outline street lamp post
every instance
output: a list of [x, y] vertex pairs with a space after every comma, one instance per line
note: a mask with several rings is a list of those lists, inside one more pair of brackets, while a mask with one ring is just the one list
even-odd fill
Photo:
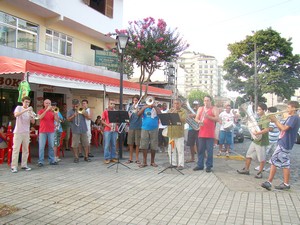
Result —
[[[119, 103], [120, 101], [119, 109], [120, 111], [123, 110], [123, 73], [124, 67], [123, 63], [124, 55], [124, 51], [127, 45], [129, 37], [127, 35], [123, 34], [119, 34], [116, 39], [117, 39], [117, 46], [121, 57], [120, 62], [120, 98]], [[122, 159], [122, 145], [123, 133], [119, 134], [119, 158]]]
[[172, 65], [174, 64], [169, 63], [171, 64], [168, 64], [168, 83], [172, 85], [173, 93], [173, 98], [177, 99], [177, 85], [176, 72], [176, 68]]

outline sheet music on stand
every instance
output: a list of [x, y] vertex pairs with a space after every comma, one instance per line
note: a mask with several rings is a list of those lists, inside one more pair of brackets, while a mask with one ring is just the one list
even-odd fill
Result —
[[[108, 111], [109, 122], [112, 123], [117, 123], [121, 124], [122, 123], [129, 122], [129, 116], [127, 111]], [[118, 152], [118, 161], [111, 165], [106, 168], [109, 168], [117, 164], [117, 167], [116, 172], [118, 172], [118, 165], [120, 164], [129, 169], [131, 168], [127, 166], [120, 162], [119, 151]], [[122, 140], [123, 138], [122, 133], [119, 133], [119, 145], [122, 144]]]
[[181, 123], [179, 115], [178, 113], [160, 113], [162, 114], [158, 114], [159, 119], [160, 118], [162, 125], [169, 126], [175, 126], [173, 125], [178, 126], [182, 125], [182, 121]]
[[129, 116], [127, 111], [108, 111], [108, 115], [110, 123], [118, 123], [129, 122]]
[[[181, 121], [178, 113], [160, 113], [162, 114], [158, 114], [159, 119], [160, 118], [162, 125], [169, 126], [178, 126], [182, 125], [182, 123]], [[172, 165], [172, 155], [173, 150], [172, 148], [170, 156], [171, 158], [171, 165], [167, 167], [158, 173], [159, 174], [163, 172], [168, 169], [174, 169], [183, 175], [185, 175], [182, 172]], [[175, 153], [176, 155], [176, 152]]]

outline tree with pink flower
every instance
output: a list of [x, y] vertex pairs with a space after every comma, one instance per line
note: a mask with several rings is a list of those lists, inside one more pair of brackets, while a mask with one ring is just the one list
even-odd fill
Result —
[[125, 54], [126, 62], [131, 62], [132, 64], [136, 64], [139, 69], [140, 67], [140, 75], [139, 79], [141, 96], [142, 94], [142, 85], [146, 84], [145, 96], [147, 96], [147, 88], [150, 81], [151, 75], [158, 69], [162, 67], [164, 62], [170, 62], [175, 61], [179, 57], [179, 53], [187, 49], [188, 45], [183, 39], [177, 31], [177, 28], [173, 30], [167, 27], [166, 23], [163, 19], [159, 19], [157, 22], [151, 16], [142, 20], [135, 21], [133, 22], [129, 22], [129, 27], [125, 30], [115, 30], [116, 34], [125, 34], [129, 36], [128, 44], [125, 50]]

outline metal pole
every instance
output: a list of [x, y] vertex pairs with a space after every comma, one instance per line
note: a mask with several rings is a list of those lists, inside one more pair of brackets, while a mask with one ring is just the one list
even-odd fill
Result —
[[254, 108], [255, 112], [257, 108], [257, 103], [258, 99], [257, 92], [258, 85], [257, 84], [257, 46], [255, 41], [254, 44], [254, 102], [255, 110]]
[[[119, 109], [120, 111], [123, 110], [123, 48], [121, 51], [121, 57], [120, 74], [120, 98], [119, 103], [120, 101]], [[123, 132], [121, 133], [119, 133], [119, 159], [122, 159], [122, 148], [123, 136]]]

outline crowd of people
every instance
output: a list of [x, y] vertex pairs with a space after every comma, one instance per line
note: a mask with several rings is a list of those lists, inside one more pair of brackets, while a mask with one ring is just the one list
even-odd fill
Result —
[[[205, 96], [203, 100], [203, 106], [199, 106], [199, 101], [193, 101], [192, 109], [184, 107], [180, 99], [174, 99], [168, 110], [166, 103], [156, 105], [154, 99], [140, 106], [140, 97], [137, 95], [132, 98], [132, 103], [128, 109], [129, 119], [126, 138], [129, 149], [129, 158], [126, 164], [135, 163], [141, 168], [148, 167], [147, 156], [150, 149], [150, 166], [155, 167], [159, 166], [155, 163], [155, 155], [157, 151], [168, 153], [170, 166], [182, 171], [185, 167], [185, 163], [195, 162], [195, 156], [197, 155], [197, 164], [193, 171], [204, 170], [209, 173], [213, 167], [213, 152], [215, 145], [220, 145], [216, 156], [221, 156], [224, 151], [227, 158], [233, 147], [233, 127], [238, 118], [237, 113], [227, 104], [222, 108], [213, 106], [211, 96]], [[60, 161], [57, 147], [61, 145], [61, 136], [64, 131], [64, 147], [66, 151], [73, 149], [74, 163], [78, 163], [81, 156], [86, 162], [90, 162], [93, 156], [90, 150], [92, 127], [99, 129], [102, 136], [99, 141], [103, 142], [105, 164], [118, 161], [117, 150], [117, 143], [119, 124], [110, 122], [110, 112], [115, 110], [115, 102], [110, 102], [106, 110], [92, 123], [92, 113], [85, 98], [81, 102], [77, 99], [72, 99], [72, 108], [67, 110], [66, 105], [63, 106], [63, 112], [59, 112], [57, 104], [48, 99], [44, 99], [44, 106], [35, 116], [32, 110], [29, 97], [22, 97], [22, 106], [17, 106], [14, 111], [16, 122], [14, 130], [11, 170], [14, 173], [18, 172], [19, 151], [22, 144], [22, 151], [21, 170], [31, 171], [27, 164], [28, 154], [28, 147], [31, 133], [31, 124], [35, 124], [36, 115], [39, 119], [38, 141], [39, 145], [39, 153], [38, 166], [43, 167], [45, 163], [45, 150], [46, 144], [48, 151], [48, 164], [57, 165]], [[255, 178], [262, 179], [264, 170], [271, 170], [268, 180], [261, 185], [270, 191], [277, 168], [283, 168], [284, 182], [275, 188], [284, 190], [290, 188], [289, 182], [290, 154], [300, 125], [300, 121], [297, 111], [299, 107], [299, 103], [291, 100], [287, 105], [287, 116], [280, 121], [274, 115], [266, 115], [267, 112], [274, 112], [278, 110], [273, 107], [267, 108], [266, 104], [260, 103], [251, 113], [256, 116], [254, 123], [259, 129], [250, 129], [253, 138], [246, 155], [245, 166], [236, 172], [245, 175], [249, 175], [250, 167], [252, 160], [257, 159], [260, 165], [255, 168], [257, 172]], [[161, 119], [165, 113], [172, 115], [176, 114], [178, 119], [177, 124], [165, 124]], [[185, 143], [190, 151], [190, 159], [184, 159]], [[0, 144], [4, 146], [5, 133], [1, 129]], [[185, 141], [185, 123], [189, 124], [188, 133]], [[271, 164], [271, 168], [264, 167], [268, 159]], [[142, 154], [142, 161], [138, 160], [140, 150]], [[70, 133], [72, 136], [71, 146], [69, 146]]]

